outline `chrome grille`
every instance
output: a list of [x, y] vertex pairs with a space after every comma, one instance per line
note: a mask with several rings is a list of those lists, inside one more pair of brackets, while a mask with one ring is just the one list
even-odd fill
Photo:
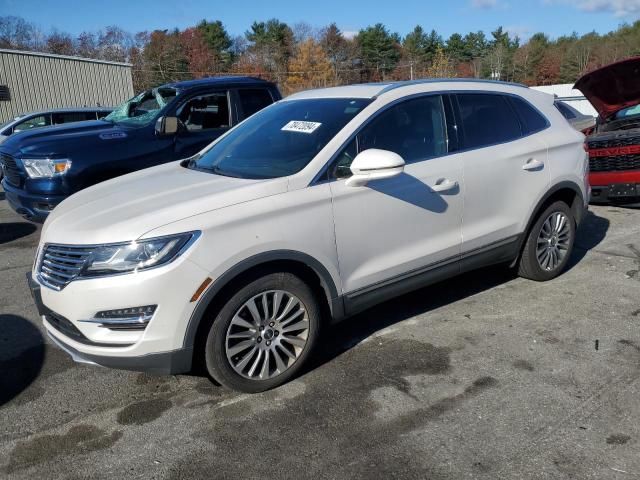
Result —
[[9, 183], [15, 186], [20, 187], [22, 182], [22, 178], [21, 171], [16, 162], [14, 158], [9, 155], [4, 154], [0, 154], [0, 164], [2, 164], [3, 169], [5, 177]]
[[80, 274], [93, 250], [92, 247], [61, 245], [52, 245], [45, 245], [38, 268], [38, 277], [42, 284], [56, 290], [61, 290], [72, 281]]

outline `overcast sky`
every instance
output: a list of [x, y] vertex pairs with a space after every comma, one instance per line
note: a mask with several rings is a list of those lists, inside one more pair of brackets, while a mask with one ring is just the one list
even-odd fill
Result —
[[18, 15], [36, 24], [46, 32], [54, 28], [76, 34], [84, 30], [98, 30], [107, 25], [117, 25], [131, 32], [191, 26], [203, 18], [221, 20], [233, 35], [243, 34], [254, 20], [265, 20], [275, 17], [290, 24], [303, 21], [315, 26], [323, 26], [335, 21], [343, 31], [351, 34], [366, 26], [380, 22], [403, 36], [419, 23], [427, 30], [434, 28], [446, 37], [455, 32], [465, 33], [480, 30], [488, 32], [501, 25], [509, 31], [525, 39], [533, 33], [542, 31], [554, 37], [575, 31], [582, 34], [594, 30], [603, 33], [613, 30], [622, 23], [640, 19], [640, 0], [403, 0], [399, 2], [376, 2], [372, 0], [271, 0], [267, 1], [255, 0], [104, 0], [0, 0], [0, 15]]

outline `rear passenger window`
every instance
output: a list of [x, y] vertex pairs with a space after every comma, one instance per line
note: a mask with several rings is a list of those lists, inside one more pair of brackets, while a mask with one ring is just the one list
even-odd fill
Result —
[[510, 97], [510, 101], [521, 120], [523, 132], [524, 135], [529, 135], [544, 130], [547, 126], [547, 120], [537, 110], [524, 100], [516, 97]]
[[252, 115], [258, 111], [273, 103], [273, 100], [270, 93], [265, 89], [243, 89], [238, 91], [241, 106], [244, 118], [246, 118]]
[[512, 141], [521, 137], [522, 133], [520, 122], [504, 95], [486, 94], [458, 94], [457, 96], [464, 133], [464, 148], [469, 149], [482, 147]]
[[90, 120], [94, 120], [96, 117], [95, 112], [66, 112], [62, 113], [53, 113], [53, 124], [56, 125], [75, 122]]

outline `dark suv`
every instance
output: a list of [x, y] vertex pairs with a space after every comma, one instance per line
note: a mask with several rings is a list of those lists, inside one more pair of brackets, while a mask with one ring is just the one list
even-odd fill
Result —
[[259, 79], [247, 77], [219, 77], [168, 84], [143, 92], [117, 108], [104, 119], [18, 133], [13, 135], [0, 146], [0, 160], [5, 176], [2, 182], [8, 202], [15, 211], [31, 221], [43, 222], [54, 207], [68, 196], [84, 188], [114, 177], [171, 161], [191, 157], [234, 125], [261, 109], [280, 99], [281, 95], [274, 84]]

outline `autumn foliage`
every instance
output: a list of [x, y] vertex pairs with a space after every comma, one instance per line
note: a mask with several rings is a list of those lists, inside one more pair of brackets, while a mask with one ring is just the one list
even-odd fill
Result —
[[444, 39], [435, 29], [427, 30], [418, 25], [404, 36], [390, 31], [381, 23], [361, 29], [355, 36], [343, 34], [335, 23], [320, 29], [305, 23], [289, 25], [276, 19], [253, 23], [243, 35], [231, 36], [220, 20], [202, 22], [183, 30], [153, 30], [131, 34], [116, 26], [109, 26], [98, 32], [84, 32], [76, 37], [56, 29], [45, 35], [32, 24], [19, 17], [0, 17], [0, 48], [38, 51], [131, 63], [135, 89], [139, 90], [171, 81], [219, 75], [250, 75], [276, 81], [285, 94], [304, 89], [361, 82], [399, 80], [426, 77], [472, 77], [521, 82], [530, 85], [571, 83], [586, 72], [617, 60], [640, 54], [640, 21], [620, 26], [616, 31], [603, 35], [594, 32], [579, 36], [575, 34], [552, 39], [543, 33], [536, 33], [524, 42], [499, 27], [487, 35], [483, 32], [455, 33]]

